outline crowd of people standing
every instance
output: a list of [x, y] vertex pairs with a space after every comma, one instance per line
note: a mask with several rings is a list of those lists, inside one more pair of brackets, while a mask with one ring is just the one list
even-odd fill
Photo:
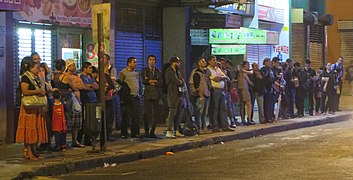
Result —
[[[160, 118], [159, 114], [164, 104], [168, 106], [168, 115], [166, 119], [167, 128], [165, 134], [165, 138], [174, 138], [188, 135], [203, 134], [208, 132], [233, 131], [237, 126], [248, 125], [255, 125], [254, 111], [257, 106], [258, 122], [262, 124], [271, 123], [277, 120], [304, 116], [304, 101], [308, 98], [308, 115], [318, 115], [333, 114], [339, 110], [339, 99], [342, 91], [343, 63], [341, 56], [335, 64], [328, 63], [325, 67], [315, 70], [311, 66], [310, 60], [306, 59], [304, 67], [298, 62], [294, 62], [291, 58], [282, 63], [277, 57], [264, 59], [262, 68], [259, 64], [246, 61], [235, 67], [231, 61], [211, 55], [206, 59], [201, 57], [196, 60], [196, 67], [191, 72], [189, 80], [185, 80], [180, 70], [181, 62], [179, 57], [172, 57], [169, 62], [161, 70], [156, 67], [156, 56], [150, 55], [147, 59], [148, 66], [137, 72], [137, 58], [129, 57], [126, 62], [127, 66], [118, 73], [110, 63], [110, 55], [104, 54], [105, 101], [107, 125], [107, 141], [115, 141], [113, 133], [115, 111], [121, 108], [122, 115], [121, 122], [115, 124], [121, 131], [121, 138], [129, 138], [128, 128], [131, 129], [130, 138], [157, 138], [155, 131]], [[50, 68], [44, 63], [40, 62], [41, 58], [37, 52], [23, 58], [21, 63], [19, 88], [22, 97], [46, 97], [46, 106], [37, 106], [20, 103], [20, 111], [16, 138], [16, 142], [24, 144], [24, 157], [33, 160], [38, 159], [37, 147], [44, 149], [56, 151], [62, 151], [68, 147], [66, 139], [67, 132], [71, 132], [71, 146], [79, 148], [91, 145], [96, 136], [86, 132], [83, 127], [85, 120], [83, 114], [86, 105], [99, 102], [99, 74], [97, 68], [88, 62], [84, 62], [79, 75], [75, 61], [71, 59], [54, 61], [55, 72], [51, 73]], [[143, 114], [144, 134], [140, 135], [140, 103], [143, 99]], [[118, 108], [114, 104], [115, 96], [119, 96], [120, 102]], [[54, 136], [55, 146], [51, 147], [51, 141]], [[240, 120], [236, 119], [238, 105]]]

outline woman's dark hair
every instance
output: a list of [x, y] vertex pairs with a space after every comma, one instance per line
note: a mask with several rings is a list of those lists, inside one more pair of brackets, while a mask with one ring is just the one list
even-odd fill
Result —
[[31, 55], [32, 58], [34, 55], [38, 55], [39, 56], [38, 52], [33, 52]]
[[27, 71], [31, 71], [29, 70], [33, 68], [34, 67], [36, 67], [34, 66], [38, 64], [32, 59], [28, 62], [27, 67], [27, 69], [26, 67]]
[[43, 62], [44, 63], [40, 63], [39, 67], [43, 68], [45, 72], [46, 77], [49, 73], [47, 70], [47, 63]]
[[28, 69], [27, 70], [28, 65], [32, 60], [31, 56], [26, 56], [21, 60], [20, 73], [21, 77]]
[[62, 59], [58, 59], [60, 60], [56, 60], [54, 61], [55, 67], [55, 69], [59, 71], [64, 71], [66, 66], [66, 62]]
[[249, 62], [247, 61], [243, 61], [242, 64], [242, 66], [246, 66], [244, 65], [249, 64]]
[[94, 66], [92, 66], [92, 73], [99, 73], [98, 69]]

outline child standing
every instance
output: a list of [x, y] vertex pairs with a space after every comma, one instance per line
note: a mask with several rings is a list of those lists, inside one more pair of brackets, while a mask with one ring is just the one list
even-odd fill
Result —
[[54, 133], [55, 139], [55, 144], [54, 151], [62, 151], [66, 145], [66, 130], [67, 132], [66, 126], [66, 122], [64, 112], [64, 107], [60, 100], [61, 96], [60, 92], [58, 90], [54, 90], [56, 91], [53, 91], [54, 104], [53, 105], [52, 124], [52, 132]]

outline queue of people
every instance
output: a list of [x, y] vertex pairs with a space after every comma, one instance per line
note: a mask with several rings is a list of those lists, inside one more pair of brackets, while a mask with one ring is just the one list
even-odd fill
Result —
[[[105, 53], [104, 58], [105, 97], [107, 126], [107, 141], [116, 141], [113, 135], [114, 120], [118, 106], [122, 112], [121, 123], [115, 125], [121, 129], [121, 138], [129, 138], [128, 130], [130, 126], [130, 138], [158, 138], [155, 132], [158, 122], [165, 117], [160, 116], [161, 107], [166, 104], [168, 108], [168, 114], [166, 121], [167, 128], [165, 134], [165, 138], [175, 138], [187, 135], [203, 134], [209, 132], [234, 131], [237, 126], [248, 125], [255, 125], [254, 114], [255, 104], [257, 107], [259, 124], [272, 123], [277, 120], [304, 116], [304, 100], [308, 97], [308, 115], [317, 115], [332, 114], [339, 110], [339, 100], [342, 89], [343, 63], [341, 56], [335, 64], [328, 63], [324, 68], [316, 71], [312, 69], [310, 60], [306, 60], [303, 68], [299, 62], [288, 59], [284, 62], [279, 62], [278, 58], [264, 59], [262, 67], [255, 63], [251, 64], [247, 61], [242, 62], [237, 68], [231, 62], [222, 58], [218, 60], [216, 56], [210, 56], [206, 59], [201, 57], [196, 60], [196, 68], [191, 71], [190, 78], [187, 83], [180, 70], [181, 58], [174, 56], [161, 70], [156, 67], [156, 56], [152, 55], [147, 57], [148, 66], [143, 68], [140, 73], [136, 69], [138, 65], [136, 57], [129, 57], [126, 62], [126, 68], [117, 73], [115, 68], [110, 64], [110, 56]], [[86, 122], [83, 115], [86, 105], [99, 102], [98, 94], [99, 84], [98, 69], [88, 62], [83, 62], [80, 75], [77, 71], [75, 61], [71, 59], [65, 60], [60, 59], [54, 61], [55, 72], [51, 73], [49, 67], [44, 63], [40, 63], [41, 59], [39, 53], [34, 53], [30, 56], [24, 57], [21, 62], [19, 91], [22, 97], [16, 139], [16, 143], [24, 143], [24, 157], [31, 160], [37, 160], [39, 156], [36, 148], [55, 151], [62, 151], [68, 148], [66, 133], [71, 132], [71, 146], [78, 148], [90, 146], [96, 137], [84, 131], [83, 126]], [[140, 103], [143, 99], [143, 114], [144, 134], [140, 134]], [[114, 96], [119, 96], [120, 102], [119, 106], [114, 105]], [[239, 106], [240, 121], [237, 120], [236, 106]], [[51, 143], [54, 136], [55, 142], [54, 148]]]

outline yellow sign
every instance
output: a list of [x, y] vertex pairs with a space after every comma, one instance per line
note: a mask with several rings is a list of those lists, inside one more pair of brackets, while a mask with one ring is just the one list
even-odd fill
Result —
[[303, 23], [304, 17], [304, 13], [303, 11], [305, 10], [301, 9], [292, 9], [292, 23]]

